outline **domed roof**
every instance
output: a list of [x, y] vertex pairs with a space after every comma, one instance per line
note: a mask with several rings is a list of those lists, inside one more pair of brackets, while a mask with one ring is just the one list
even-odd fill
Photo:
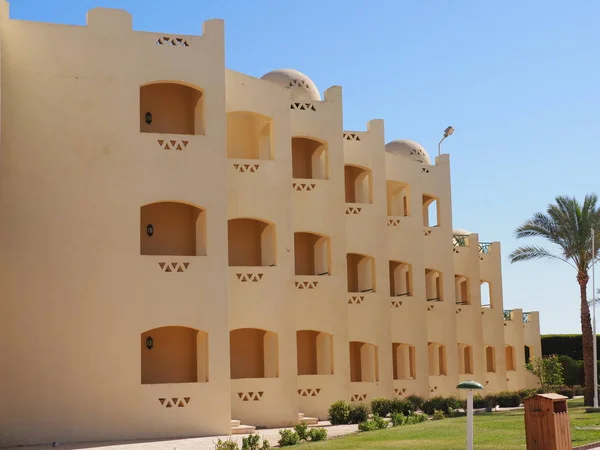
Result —
[[454, 229], [453, 232], [454, 235], [458, 235], [465, 236], [472, 234], [472, 232], [464, 229]]
[[431, 160], [426, 150], [421, 145], [414, 141], [410, 140], [395, 140], [386, 144], [385, 151], [394, 154], [410, 158], [416, 161], [424, 164], [431, 165]]
[[295, 99], [319, 101], [321, 100], [320, 94], [314, 82], [306, 75], [294, 69], [279, 69], [267, 73], [261, 77], [261, 79], [273, 82], [284, 87], [291, 89]]

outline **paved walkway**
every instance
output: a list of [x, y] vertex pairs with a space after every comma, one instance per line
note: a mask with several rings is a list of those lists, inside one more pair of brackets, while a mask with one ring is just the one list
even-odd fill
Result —
[[[104, 442], [81, 444], [59, 444], [58, 450], [82, 450], [93, 449], [98, 450], [102, 449], [109, 450], [213, 450], [218, 439], [226, 440], [230, 436], [213, 436], [211, 437], [151, 441], [119, 442]], [[342, 425], [332, 426], [327, 422], [319, 422], [318, 426], [322, 426], [326, 428], [328, 432], [328, 438], [337, 437], [358, 432], [358, 425]], [[257, 433], [262, 437], [267, 438], [272, 446], [276, 445], [279, 438], [279, 429], [273, 429], [257, 430]], [[20, 447], [7, 448], [2, 450], [56, 450], [50, 445], [42, 446]], [[236, 440], [241, 448], [242, 438], [246, 435], [231, 436], [231, 438]]]

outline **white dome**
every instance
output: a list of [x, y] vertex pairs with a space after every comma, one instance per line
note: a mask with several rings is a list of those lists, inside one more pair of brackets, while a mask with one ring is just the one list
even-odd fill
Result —
[[386, 144], [385, 151], [394, 154], [410, 158], [423, 164], [431, 165], [431, 160], [427, 152], [421, 145], [414, 141], [410, 140], [395, 140]]
[[293, 97], [299, 100], [318, 101], [322, 100], [320, 94], [314, 82], [306, 75], [294, 69], [279, 69], [267, 73], [260, 78], [269, 81], [292, 90]]
[[465, 236], [472, 234], [472, 232], [464, 229], [454, 229], [453, 232], [454, 235], [458, 235]]

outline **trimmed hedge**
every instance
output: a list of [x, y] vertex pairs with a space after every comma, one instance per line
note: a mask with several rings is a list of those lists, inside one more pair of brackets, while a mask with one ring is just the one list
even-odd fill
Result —
[[[583, 360], [582, 338], [582, 334], [566, 334], [562, 335], [541, 335], [542, 355], [545, 356], [555, 354], [568, 356], [577, 361]], [[600, 349], [600, 337], [597, 337], [597, 343]]]

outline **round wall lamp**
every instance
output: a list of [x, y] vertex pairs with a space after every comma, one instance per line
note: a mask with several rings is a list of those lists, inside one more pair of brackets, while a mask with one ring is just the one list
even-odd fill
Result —
[[150, 335], [146, 340], [146, 347], [149, 349], [147, 350], [151, 350], [153, 347], [154, 346], [153, 339]]
[[145, 115], [145, 121], [149, 126], [152, 122], [152, 113], [148, 112]]
[[150, 238], [154, 233], [154, 228], [152, 224], [148, 224], [147, 227], [147, 234]]

